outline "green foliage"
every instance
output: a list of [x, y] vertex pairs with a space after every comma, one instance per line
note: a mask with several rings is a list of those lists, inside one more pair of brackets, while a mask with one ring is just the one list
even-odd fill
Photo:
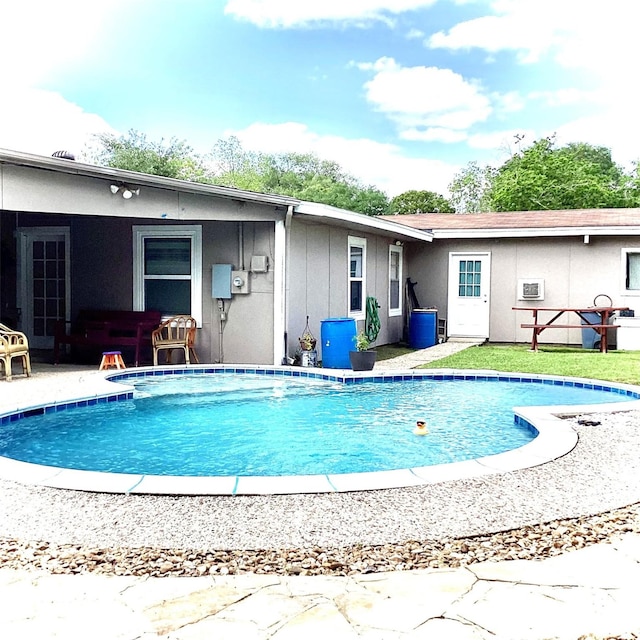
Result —
[[392, 198], [389, 207], [389, 213], [403, 215], [407, 214], [428, 213], [454, 213], [455, 209], [449, 200], [437, 193], [430, 191], [424, 191], [410, 190]]
[[313, 202], [321, 203], [373, 216], [388, 213], [388, 197], [374, 186], [365, 186], [348, 174], [334, 161], [320, 159], [315, 154], [265, 154], [246, 151], [236, 137], [218, 140], [209, 157], [199, 157], [185, 142], [172, 138], [168, 143], [148, 141], [144, 134], [132, 130], [125, 136], [99, 135], [97, 139], [100, 146], [91, 159], [95, 163], [128, 170], [198, 182], [204, 182], [261, 193], [286, 195]]
[[488, 194], [495, 211], [507, 211], [620, 207], [630, 206], [627, 190], [627, 179], [623, 171], [612, 161], [610, 149], [579, 143], [572, 143], [557, 149], [553, 138], [545, 138], [535, 142], [532, 146], [510, 158], [498, 171], [491, 185]]
[[163, 140], [156, 142], [149, 141], [144, 134], [131, 130], [127, 134], [119, 137], [108, 134], [98, 135], [97, 139], [101, 147], [95, 154], [93, 161], [101, 165], [178, 179], [203, 182], [207, 181], [208, 173], [203, 161], [185, 142], [172, 138], [166, 145]]
[[488, 166], [480, 167], [476, 161], [467, 163], [465, 168], [456, 174], [449, 186], [450, 198], [451, 203], [457, 213], [479, 213], [493, 210], [489, 194], [496, 172], [495, 168]]
[[365, 332], [362, 331], [353, 338], [357, 351], [367, 351], [370, 345], [370, 341]]
[[214, 147], [212, 155], [213, 162], [217, 169], [213, 183], [266, 193], [292, 196], [303, 200], [325, 204], [369, 215], [382, 215], [388, 212], [388, 198], [383, 192], [372, 186], [364, 186], [356, 179], [345, 172], [339, 164], [333, 161], [321, 159], [314, 154], [287, 153], [281, 154], [263, 154], [246, 152], [236, 138], [218, 141]]
[[598, 379], [631, 384], [637, 384], [640, 367], [640, 352], [624, 351], [609, 351], [606, 355], [596, 351], [576, 348], [545, 345], [540, 346], [538, 352], [532, 352], [529, 345], [500, 345], [490, 344], [471, 347], [450, 356], [430, 363], [424, 367], [432, 368], [475, 369], [544, 374]]

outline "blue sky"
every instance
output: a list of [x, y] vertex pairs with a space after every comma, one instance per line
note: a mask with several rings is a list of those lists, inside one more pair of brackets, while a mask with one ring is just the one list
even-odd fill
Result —
[[18, 2], [0, 2], [0, 37], [4, 53], [0, 106], [0, 148], [50, 155], [61, 148], [71, 150], [82, 160], [96, 133], [138, 130], [154, 140], [179, 138], [201, 153], [210, 151], [217, 140], [235, 134], [246, 148], [271, 153], [288, 151], [309, 152], [336, 161], [366, 184], [373, 184], [392, 196], [409, 189], [426, 189], [445, 194], [452, 177], [470, 161], [501, 165], [518, 146], [515, 136], [524, 136], [521, 147], [554, 132], [560, 144], [579, 141], [611, 147], [615, 161], [625, 166], [640, 157], [637, 90], [634, 79], [640, 45], [636, 34], [640, 8], [638, 0], [226, 0], [23, 0]]

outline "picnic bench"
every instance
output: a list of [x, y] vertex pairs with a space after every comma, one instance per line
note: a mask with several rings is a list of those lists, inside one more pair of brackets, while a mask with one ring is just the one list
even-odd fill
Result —
[[[617, 311], [627, 311], [629, 307], [599, 306], [595, 307], [512, 307], [514, 311], [528, 311], [533, 313], [533, 322], [520, 324], [521, 328], [532, 329], [531, 350], [538, 351], [538, 336], [545, 330], [552, 328], [560, 328], [567, 329], [578, 328], [582, 329], [589, 328], [597, 332], [600, 336], [600, 351], [605, 354], [608, 350], [607, 330], [619, 327], [610, 323], [613, 313]], [[580, 323], [573, 322], [557, 323], [556, 321], [565, 314], [572, 314], [574, 312], [580, 319]], [[538, 316], [538, 312], [551, 312], [555, 314], [550, 318], [543, 321]], [[597, 314], [597, 321], [592, 321], [593, 314]]]
[[73, 323], [62, 320], [56, 322], [54, 337], [54, 363], [58, 365], [62, 345], [91, 346], [106, 350], [116, 347], [133, 347], [135, 351], [135, 366], [139, 365], [142, 350], [144, 346], [151, 345], [151, 333], [162, 321], [160, 311], [99, 310], [81, 310]]

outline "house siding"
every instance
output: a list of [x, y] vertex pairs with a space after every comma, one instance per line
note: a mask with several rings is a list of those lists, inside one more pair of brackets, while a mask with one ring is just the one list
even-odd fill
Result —
[[[403, 316], [388, 317], [388, 246], [394, 242], [388, 237], [356, 232], [343, 228], [326, 225], [310, 224], [295, 219], [291, 232], [289, 277], [288, 282], [288, 356], [293, 357], [298, 346], [298, 338], [303, 333], [308, 315], [311, 332], [317, 339], [318, 357], [322, 359], [321, 330], [322, 319], [348, 316], [348, 238], [352, 236], [365, 238], [367, 242], [366, 258], [367, 262], [366, 290], [365, 295], [376, 297], [380, 306], [379, 313], [381, 328], [376, 344], [381, 345], [401, 341], [403, 333]], [[357, 321], [358, 331], [364, 328], [364, 320]]]
[[[640, 300], [622, 290], [621, 260], [620, 255], [621, 247], [640, 246], [639, 238], [609, 236], [605, 237], [591, 237], [587, 244], [580, 237], [552, 238], [435, 240], [428, 251], [416, 246], [410, 251], [411, 279], [417, 281], [416, 290], [421, 306], [436, 306], [441, 317], [447, 316], [447, 274], [448, 256], [451, 251], [475, 252], [486, 251], [491, 253], [490, 342], [530, 342], [531, 330], [519, 328], [521, 323], [530, 322], [531, 316], [524, 312], [513, 312], [512, 306], [569, 307], [592, 306], [594, 298], [600, 294], [606, 294], [612, 299], [613, 305], [634, 307]], [[518, 301], [517, 296], [517, 281], [521, 278], [545, 278], [545, 297], [543, 301]], [[541, 333], [540, 342], [551, 343], [581, 344], [581, 333], [579, 329], [556, 329]]]

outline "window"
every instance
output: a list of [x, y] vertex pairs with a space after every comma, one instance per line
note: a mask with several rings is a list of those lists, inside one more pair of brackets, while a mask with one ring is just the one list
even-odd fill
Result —
[[640, 295], [640, 248], [629, 248], [627, 249], [622, 249], [622, 272], [624, 276], [623, 291], [630, 294], [636, 294]]
[[349, 264], [349, 276], [348, 280], [349, 290], [349, 316], [358, 319], [364, 319], [365, 313], [364, 302], [364, 298], [366, 287], [366, 238], [348, 237]]
[[481, 261], [477, 260], [459, 260], [458, 293], [459, 297], [480, 297], [481, 273]]
[[159, 310], [164, 317], [180, 314], [191, 314], [201, 326], [202, 315], [201, 246], [201, 227], [196, 225], [172, 225], [168, 226], [134, 226], [134, 310]]
[[402, 297], [401, 293], [402, 273], [402, 259], [403, 255], [401, 246], [390, 245], [389, 250], [389, 316], [398, 316], [402, 314]]

